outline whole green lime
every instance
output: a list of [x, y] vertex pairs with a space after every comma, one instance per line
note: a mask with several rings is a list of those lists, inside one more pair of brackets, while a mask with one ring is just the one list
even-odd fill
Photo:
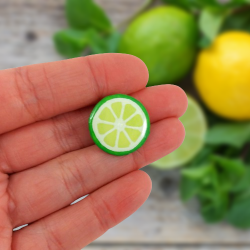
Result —
[[147, 66], [149, 71], [149, 85], [153, 85], [173, 83], [185, 75], [192, 65], [195, 57], [198, 33], [198, 28], [195, 20], [193, 16], [184, 10], [175, 7], [165, 6], [160, 6], [142, 14], [133, 21], [127, 29], [122, 37], [119, 49], [119, 52], [134, 55], [143, 60]]

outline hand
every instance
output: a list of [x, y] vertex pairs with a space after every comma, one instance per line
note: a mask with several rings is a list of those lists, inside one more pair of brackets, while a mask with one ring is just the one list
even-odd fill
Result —
[[[100, 236], [106, 231], [120, 222], [137, 210], [147, 198], [151, 189], [151, 183], [149, 177], [139, 169], [176, 149], [182, 143], [184, 136], [184, 129], [178, 118], [185, 112], [187, 105], [187, 100], [184, 92], [179, 87], [170, 85], [145, 88], [148, 78], [148, 72], [142, 61], [135, 57], [121, 54], [104, 54], [69, 60], [0, 71], [0, 226], [0, 249], [27, 250], [63, 249], [67, 250], [80, 249]], [[117, 157], [107, 154], [94, 145], [88, 130], [88, 119], [94, 104], [103, 97], [117, 93], [130, 94], [143, 103], [148, 111], [152, 123], [150, 136], [142, 148], [130, 155]], [[88, 197], [74, 205], [70, 206], [73, 201], [89, 193]], [[30, 225], [13, 233], [14, 228], [25, 224]]]

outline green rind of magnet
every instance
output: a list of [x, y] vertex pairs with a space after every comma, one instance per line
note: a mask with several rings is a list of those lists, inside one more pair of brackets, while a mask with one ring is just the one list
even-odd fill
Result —
[[[118, 156], [127, 155], [139, 149], [144, 144], [150, 133], [150, 119], [147, 111], [145, 107], [139, 101], [132, 97], [122, 94], [117, 94], [115, 95], [107, 96], [97, 103], [90, 115], [89, 120], [89, 128], [90, 134], [93, 140], [98, 147], [104, 151], [110, 154]], [[108, 101], [116, 98], [123, 98], [128, 99], [136, 103], [142, 110], [145, 115], [147, 123], [147, 128], [144, 136], [136, 147], [128, 151], [124, 151], [120, 152], [114, 151], [107, 148], [100, 142], [96, 136], [92, 125], [93, 119], [96, 113], [103, 104]]]

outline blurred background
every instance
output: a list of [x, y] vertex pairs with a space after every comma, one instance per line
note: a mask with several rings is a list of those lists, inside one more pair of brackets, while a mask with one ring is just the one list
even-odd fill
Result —
[[106, 249], [133, 249], [200, 250], [249, 249], [250, 245], [250, 35], [250, 0], [217, 1], [213, 0], [94, 0], [0, 0], [0, 69], [4, 69], [37, 63], [53, 61], [99, 53], [116, 52], [132, 54], [142, 59], [148, 67], [150, 75], [148, 86], [163, 84], [175, 84], [180, 86], [188, 93], [189, 106], [185, 115], [181, 118], [186, 130], [186, 138], [182, 146], [175, 152], [143, 169], [152, 177], [153, 189], [148, 201], [134, 214], [119, 225], [108, 232], [86, 248], [95, 250]]

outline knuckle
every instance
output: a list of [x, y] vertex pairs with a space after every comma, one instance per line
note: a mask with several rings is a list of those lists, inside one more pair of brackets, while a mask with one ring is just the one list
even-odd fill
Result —
[[54, 225], [49, 225], [49, 224], [45, 222], [45, 219], [43, 223], [43, 228], [45, 229], [46, 233], [45, 242], [46, 240], [46, 245], [48, 249], [49, 250], [65, 250], [65, 247], [64, 247], [62, 242], [56, 231], [53, 226]]
[[68, 142], [66, 134], [69, 135], [70, 138], [72, 136], [68, 134], [73, 134], [74, 132], [70, 123], [69, 121], [68, 123], [68, 119], [65, 119], [65, 115], [61, 115], [63, 116], [53, 118], [52, 120], [53, 128], [53, 133], [56, 141], [59, 146], [63, 151], [63, 153], [66, 153], [71, 151], [71, 144]]
[[100, 197], [99, 197], [98, 201], [90, 196], [88, 197], [90, 201], [93, 214], [101, 231], [104, 232], [105, 232], [109, 229], [116, 224], [117, 224], [117, 220], [112, 210], [109, 206], [105, 200]]
[[61, 179], [63, 183], [64, 187], [67, 192], [69, 196], [71, 201], [73, 201], [78, 198], [79, 194], [80, 194], [86, 191], [85, 189], [84, 182], [84, 177], [80, 169], [78, 164], [74, 158], [74, 160], [70, 159], [62, 159], [65, 157], [61, 156], [63, 157], [59, 157], [58, 161], [60, 170]]
[[96, 96], [101, 97], [105, 95], [108, 91], [107, 92], [108, 87], [107, 72], [104, 63], [100, 63], [100, 66], [98, 63], [98, 67], [92, 62], [95, 60], [91, 60], [92, 57], [90, 56], [88, 57], [86, 57], [86, 59], [92, 78], [94, 82], [94, 84], [92, 85], [96, 94]]
[[11, 188], [10, 189], [10, 185], [8, 185], [7, 194], [8, 192], [8, 212], [10, 217], [11, 223], [14, 226], [19, 223], [18, 219], [17, 218], [19, 217], [19, 213], [17, 203], [15, 199], [15, 197]]
[[9, 156], [8, 158], [7, 153], [2, 145], [1, 140], [0, 141], [0, 172], [7, 174], [5, 173], [8, 173], [9, 174], [13, 172], [10, 166], [9, 161]]
[[54, 137], [56, 141], [59, 146], [63, 151], [65, 153], [78, 149], [79, 149], [79, 147], [83, 145], [83, 140], [79, 134], [78, 129], [79, 125], [78, 125], [73, 121], [72, 120], [69, 114], [65, 114], [52, 118], [53, 131]]
[[46, 115], [47, 111], [53, 109], [54, 105], [50, 104], [55, 101], [54, 100], [52, 91], [50, 87], [49, 79], [46, 74], [46, 72], [43, 67], [42, 67], [37, 70], [33, 70], [28, 67], [19, 67], [14, 70], [15, 80], [15, 85], [18, 96], [22, 106], [25, 111], [31, 116], [34, 121], [42, 120]]
[[147, 161], [147, 156], [145, 152], [143, 147], [131, 154], [132, 159], [132, 163], [131, 165], [133, 166], [133, 170], [137, 170], [144, 166]]

